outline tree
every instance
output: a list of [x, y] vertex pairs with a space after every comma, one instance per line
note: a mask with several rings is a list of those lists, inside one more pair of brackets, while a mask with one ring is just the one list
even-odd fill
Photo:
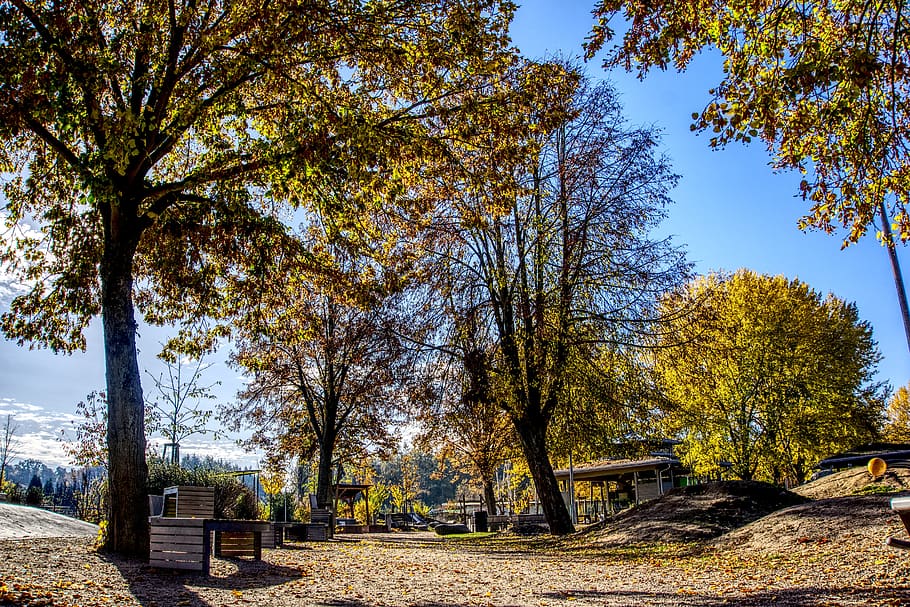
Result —
[[497, 401], [490, 383], [492, 347], [480, 345], [476, 340], [468, 340], [458, 357], [457, 363], [460, 367], [452, 380], [455, 385], [443, 394], [438, 407], [426, 412], [421, 420], [424, 426], [422, 442], [432, 445], [440, 450], [440, 458], [468, 463], [463, 469], [469, 469], [481, 483], [486, 511], [497, 514], [496, 473], [512, 452], [515, 442], [514, 429], [501, 404]]
[[666, 69], [671, 63], [679, 70], [685, 69], [700, 50], [713, 46], [724, 56], [724, 79], [710, 91], [712, 99], [700, 113], [693, 114], [693, 130], [712, 130], [711, 147], [721, 147], [732, 141], [748, 142], [756, 136], [765, 141], [776, 169], [796, 169], [806, 175], [800, 185], [800, 195], [812, 205], [800, 224], [801, 228], [816, 227], [830, 233], [839, 225], [849, 230], [843, 246], [858, 240], [878, 220], [878, 235], [889, 253], [907, 340], [910, 348], [910, 311], [894, 242], [910, 240], [910, 190], [907, 186], [910, 169], [910, 105], [907, 94], [910, 83], [910, 50], [905, 33], [908, 17], [902, 2], [856, 3], [749, 1], [735, 4], [664, 0], [644, 3], [619, 0], [599, 0], [593, 12], [599, 18], [586, 45], [590, 58], [615, 34], [608, 24], [621, 10], [629, 24], [621, 42], [606, 55], [605, 66], [638, 67], [640, 77], [652, 68]]
[[[513, 116], [496, 118], [518, 140], [513, 156], [504, 158], [471, 156], [466, 160], [473, 179], [455, 198], [453, 215], [445, 225], [453, 226], [451, 239], [461, 247], [456, 252], [446, 251], [450, 270], [445, 279], [457, 289], [482, 293], [484, 321], [490, 324], [497, 346], [494, 384], [502, 386], [501, 402], [514, 426], [552, 534], [569, 533], [574, 528], [555, 477], [549, 455], [548, 428], [557, 409], [566, 406], [567, 370], [574, 353], [591, 343], [610, 343], [631, 349], [653, 319], [647, 310], [656, 306], [656, 294], [675, 285], [686, 269], [682, 256], [665, 241], [651, 241], [647, 232], [661, 219], [674, 178], [665, 159], [655, 155], [656, 135], [651, 129], [631, 129], [624, 123], [614, 91], [606, 84], [590, 86], [574, 72], [558, 64], [529, 65], [515, 76], [515, 88], [525, 96], [512, 106]], [[494, 215], [481, 210], [493, 207]]]
[[713, 274], [699, 279], [664, 300], [665, 314], [675, 319], [656, 348], [656, 368], [664, 397], [667, 428], [683, 440], [684, 461], [698, 474], [717, 475], [727, 468], [737, 478], [749, 480], [758, 478], [774, 482], [804, 482], [817, 460], [868, 441], [877, 434], [882, 414], [881, 385], [871, 382], [879, 356], [869, 324], [858, 319], [856, 308], [830, 295], [824, 298], [800, 281], [760, 275], [744, 269], [732, 275]]
[[267, 458], [265, 467], [260, 475], [260, 483], [262, 488], [268, 499], [268, 518], [273, 521], [278, 520], [275, 511], [276, 497], [284, 491], [287, 479], [287, 460], [277, 455], [272, 455]]
[[[238, 320], [233, 363], [253, 376], [237, 403], [221, 415], [226, 420], [233, 420], [235, 429], [244, 422], [257, 430], [253, 440], [305, 459], [318, 453], [316, 497], [321, 509], [333, 506], [333, 472], [340, 452], [350, 456], [362, 451], [390, 445], [389, 424], [405, 406], [409, 395], [417, 395], [416, 352], [406, 346], [403, 336], [414, 333], [413, 319], [407, 316], [408, 294], [399, 287], [402, 278], [397, 269], [383, 269], [354, 247], [332, 240], [325, 223], [315, 221], [304, 238], [309, 250], [321, 252], [321, 261], [315, 263], [310, 255], [277, 259], [274, 274], [285, 278], [260, 287], [256, 305]], [[311, 270], [314, 265], [322, 268], [323, 276]]]
[[[200, 408], [201, 401], [216, 398], [211, 390], [218, 382], [208, 385], [201, 384], [202, 374], [211, 366], [204, 364], [201, 355], [194, 362], [166, 352], [158, 357], [165, 363], [167, 375], [166, 382], [163, 373], [153, 380], [160, 399], [152, 402], [148, 433], [159, 432], [169, 441], [164, 447], [171, 446], [171, 463], [180, 464], [179, 443], [194, 434], [206, 434], [210, 432], [207, 426], [213, 411]], [[218, 432], [214, 431], [215, 438], [219, 436]]]
[[105, 393], [101, 391], [93, 391], [87, 395], [86, 399], [76, 404], [76, 411], [79, 422], [71, 421], [75, 435], [74, 440], [69, 440], [66, 431], [61, 431], [58, 439], [63, 443], [63, 449], [69, 457], [71, 462], [77, 466], [90, 468], [97, 467], [106, 469], [109, 459], [106, 437], [107, 419], [107, 402]]
[[43, 487], [40, 477], [37, 474], [32, 476], [27, 488], [25, 502], [27, 505], [38, 506], [41, 504], [44, 496]]
[[[0, 169], [15, 176], [4, 181], [9, 227], [23, 234], [3, 250], [0, 258], [31, 280], [32, 291], [15, 299], [1, 323], [6, 336], [64, 351], [85, 347], [82, 330], [93, 316], [102, 316], [107, 379], [110, 492], [109, 548], [119, 553], [147, 554], [148, 539], [143, 399], [135, 340], [135, 304], [150, 322], [230, 313], [220, 286], [224, 274], [246, 270], [262, 245], [284, 235], [284, 225], [276, 216], [287, 204], [307, 201], [294, 188], [312, 175], [329, 172], [371, 175], [375, 185], [357, 203], [371, 202], [376, 191], [395, 181], [390, 157], [406, 155], [428, 125], [451, 109], [450, 91], [468, 89], [478, 74], [489, 74], [510, 61], [506, 31], [513, 5], [477, 0], [456, 2], [289, 2], [252, 9], [244, 3], [132, 3], [53, 1], [39, 4], [11, 0], [0, 5], [3, 95], [0, 99]], [[44, 237], [28, 237], [19, 222], [36, 221]]]
[[906, 386], [901, 386], [891, 397], [888, 402], [887, 409], [887, 416], [888, 422], [884, 430], [884, 435], [888, 440], [896, 442], [910, 442], [910, 385]]
[[551, 424], [550, 437], [553, 457], [561, 467], [567, 467], [570, 455], [574, 461], [594, 461], [606, 458], [641, 458], [654, 449], [653, 445], [664, 438], [655, 412], [659, 397], [654, 391], [652, 373], [646, 352], [637, 349], [613, 348], [607, 344], [592, 348], [580, 348], [566, 371], [568, 388], [564, 394], [565, 405], [557, 411]]
[[434, 394], [429, 406], [418, 412], [422, 430], [418, 440], [424, 448], [434, 453], [441, 465], [450, 466], [458, 473], [479, 482], [487, 512], [497, 514], [496, 472], [512, 454], [518, 455], [513, 447], [516, 441], [514, 430], [499, 398], [501, 393], [492, 384], [496, 344], [488, 324], [482, 321], [482, 302], [478, 300], [478, 293], [469, 290], [464, 292], [454, 291], [447, 294], [448, 300], [439, 306], [438, 323], [450, 332], [437, 352]]
[[18, 442], [15, 438], [15, 435], [18, 430], [18, 425], [14, 424], [12, 414], [7, 414], [5, 423], [2, 428], [2, 434], [0, 434], [0, 488], [6, 480], [6, 470], [12, 459], [17, 454]]
[[419, 496], [423, 493], [416, 459], [413, 453], [401, 454], [399, 461], [400, 478], [398, 482], [389, 487], [391, 505], [394, 512], [413, 512]]

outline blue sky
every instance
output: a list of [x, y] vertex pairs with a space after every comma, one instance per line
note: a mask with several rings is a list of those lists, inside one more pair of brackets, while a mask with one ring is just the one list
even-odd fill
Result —
[[[663, 147], [681, 178], [664, 230], [685, 246], [698, 272], [744, 268], [801, 279], [821, 293], [829, 292], [857, 304], [861, 318], [870, 321], [884, 359], [879, 367], [879, 378], [900, 387], [910, 379], [910, 360], [885, 250], [872, 238], [840, 251], [841, 237], [797, 230], [796, 223], [807, 206], [795, 196], [799, 179], [794, 173], [773, 174], [768, 165], [769, 158], [761, 143], [711, 152], [706, 137], [690, 133], [691, 114], [708, 102], [707, 92], [720, 78], [720, 59], [708, 53], [698, 59], [688, 73], [654, 72], [643, 81], [623, 72], [605, 72], [596, 59], [586, 66], [592, 78], [609, 78], [619, 91], [630, 123], [656, 126], [663, 131]], [[71, 423], [76, 403], [104, 385], [104, 366], [98, 321], [90, 328], [88, 352], [58, 357], [46, 351], [24, 349], [9, 341], [0, 342], [0, 416], [12, 412], [20, 426], [19, 456], [43, 458], [47, 463], [66, 464], [56, 436]], [[582, 43], [591, 26], [593, 1], [566, 1], [538, 0], [521, 3], [513, 28], [513, 41], [528, 57], [541, 58], [556, 53], [566, 57], [580, 56]], [[259, 455], [242, 453], [229, 439], [213, 443], [192, 438], [182, 444], [182, 452], [228, 458], [244, 465], [255, 465]], [[158, 375], [157, 344], [166, 338], [166, 330], [144, 327], [140, 336], [140, 365]], [[206, 378], [223, 382], [217, 389], [220, 400], [229, 401], [242, 380], [215, 357]], [[16, 288], [0, 275], [0, 307], [5, 308]], [[906, 274], [910, 270], [910, 259], [904, 246], [898, 251]], [[143, 377], [146, 394], [152, 386], [148, 376]]]

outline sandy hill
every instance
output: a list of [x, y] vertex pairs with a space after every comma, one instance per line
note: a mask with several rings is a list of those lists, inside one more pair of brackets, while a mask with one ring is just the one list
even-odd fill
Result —
[[588, 528], [575, 536], [579, 541], [605, 545], [627, 545], [659, 542], [668, 543], [698, 542], [703, 545], [734, 552], [787, 553], [832, 544], [843, 546], [881, 546], [890, 534], [907, 539], [907, 533], [889, 506], [890, 497], [910, 488], [910, 470], [896, 468], [875, 480], [862, 468], [830, 475], [790, 492], [766, 483], [737, 481], [714, 483], [672, 490], [660, 498], [623, 512], [605, 522]]
[[98, 532], [98, 526], [38, 508], [4, 503], [0, 503], [0, 539], [48, 538], [53, 537], [95, 537]]
[[766, 483], [747, 481], [727, 481], [674, 489], [663, 496], [621, 513], [602, 523], [589, 528], [582, 532], [586, 540], [594, 543], [619, 544], [702, 541], [712, 539], [759, 519], [777, 510], [806, 502], [805, 498]]
[[910, 468], [904, 465], [896, 465], [892, 464], [881, 477], [873, 478], [865, 467], [855, 467], [825, 476], [796, 488], [792, 491], [809, 499], [822, 499], [874, 493], [897, 493], [910, 491]]

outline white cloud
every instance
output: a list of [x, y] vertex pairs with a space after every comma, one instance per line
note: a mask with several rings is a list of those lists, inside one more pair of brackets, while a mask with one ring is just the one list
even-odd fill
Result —
[[[15, 436], [14, 461], [25, 459], [36, 459], [51, 467], [61, 466], [68, 467], [73, 465], [63, 449], [63, 440], [73, 437], [73, 425], [81, 420], [78, 416], [66, 412], [50, 411], [33, 404], [20, 402], [10, 398], [0, 398], [0, 415], [4, 416], [0, 423], [5, 423], [5, 415], [12, 414], [12, 422], [16, 429]], [[210, 440], [203, 437], [181, 444], [181, 456], [196, 455], [200, 457], [210, 457], [232, 463], [244, 468], [254, 468], [258, 466], [259, 454], [247, 452], [230, 439]], [[153, 452], [160, 453], [163, 439], [150, 439], [150, 448]]]
[[0, 414], [18, 414], [24, 411], [34, 412], [41, 411], [41, 407], [27, 403], [18, 402], [13, 399], [7, 398], [0, 398]]
[[9, 398], [0, 398], [0, 416], [12, 415], [12, 424], [18, 427], [17, 435], [64, 426], [70, 427], [71, 422], [76, 422], [79, 418], [72, 413], [56, 411], [49, 411], [39, 406], [28, 403], [19, 402]]
[[53, 433], [46, 431], [18, 434], [14, 453], [17, 460], [28, 459], [37, 459], [52, 469], [58, 466], [68, 467], [72, 465], [63, 449], [63, 445]]
[[[25, 280], [6, 264], [0, 264], [0, 304], [6, 307], [15, 296], [27, 292], [34, 284]], [[20, 222], [11, 228], [6, 225], [10, 214], [0, 211], [0, 247], [5, 248], [12, 245], [15, 240], [22, 237], [43, 238], [43, 232], [24, 222]]]

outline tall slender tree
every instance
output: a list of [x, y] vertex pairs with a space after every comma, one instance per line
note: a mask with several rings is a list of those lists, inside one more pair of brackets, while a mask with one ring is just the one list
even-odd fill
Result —
[[224, 273], [246, 271], [259, 248], [286, 232], [279, 211], [306, 201], [296, 186], [321, 173], [361, 174], [361, 182], [374, 184], [357, 203], [373, 204], [375, 192], [395, 181], [390, 158], [409, 154], [410, 143], [426, 134], [427, 126], [453, 109], [453, 92], [472, 87], [478, 76], [495, 72], [511, 61], [506, 30], [514, 6], [489, 0], [381, 2], [284, 1], [255, 7], [241, 2], [134, 2], [53, 0], [43, 3], [13, 0], [0, 4], [0, 169], [15, 176], [4, 181], [9, 228], [35, 221], [44, 237], [32, 239], [24, 232], [0, 253], [0, 259], [21, 270], [35, 287], [15, 300], [1, 322], [6, 336], [65, 351], [85, 347], [82, 330], [93, 316], [102, 316], [107, 379], [110, 504], [108, 547], [119, 553], [147, 554], [148, 539], [143, 398], [136, 347], [136, 302], [149, 321], [229, 313], [221, 287]]
[[657, 294], [677, 283], [687, 270], [680, 253], [666, 241], [651, 240], [647, 232], [659, 221], [669, 200], [667, 193], [675, 180], [666, 160], [655, 153], [656, 135], [652, 130], [629, 128], [624, 122], [614, 91], [606, 84], [590, 86], [574, 72], [558, 64], [530, 65], [516, 76], [514, 87], [524, 95], [507, 128], [520, 138], [512, 160], [470, 157], [468, 161], [474, 180], [456, 200], [449, 224], [458, 252], [448, 252], [454, 284], [483, 293], [483, 309], [497, 343], [495, 382], [505, 387], [502, 402], [514, 426], [552, 534], [565, 534], [574, 528], [556, 481], [549, 455], [548, 428], [557, 410], [565, 404], [567, 370], [574, 353], [587, 344], [608, 342], [631, 348], [646, 331]]
[[7, 414], [5, 422], [0, 430], [0, 487], [1, 489], [6, 479], [6, 473], [7, 467], [11, 462], [12, 458], [16, 456], [18, 441], [15, 437], [18, 430], [18, 425], [14, 423], [12, 414]]
[[390, 429], [416, 387], [416, 351], [407, 347], [402, 336], [416, 331], [405, 307], [408, 295], [402, 290], [400, 268], [384, 269], [358, 249], [332, 240], [324, 223], [316, 220], [304, 240], [310, 253], [302, 257], [280, 259], [273, 273], [284, 278], [258, 285], [259, 294], [254, 304], [236, 321], [234, 363], [253, 378], [239, 396], [237, 404], [221, 413], [223, 419], [238, 429], [243, 423], [255, 429], [254, 440], [305, 458], [312, 453], [318, 454], [316, 496], [320, 507], [332, 507], [333, 472], [340, 452], [355, 453], [359, 448], [387, 446]]
[[215, 399], [212, 388], [220, 383], [202, 384], [202, 375], [212, 365], [204, 363], [204, 359], [201, 355], [195, 360], [185, 359], [165, 351], [159, 357], [164, 361], [167, 377], [166, 381], [163, 372], [156, 377], [151, 376], [158, 396], [148, 405], [148, 435], [158, 431], [168, 442], [165, 446], [165, 453], [170, 446], [170, 462], [176, 465], [180, 465], [180, 442], [194, 435], [203, 435], [211, 433], [216, 440], [220, 435], [219, 431], [209, 429], [208, 425], [213, 413], [211, 409], [206, 409], [201, 406], [202, 401]]

